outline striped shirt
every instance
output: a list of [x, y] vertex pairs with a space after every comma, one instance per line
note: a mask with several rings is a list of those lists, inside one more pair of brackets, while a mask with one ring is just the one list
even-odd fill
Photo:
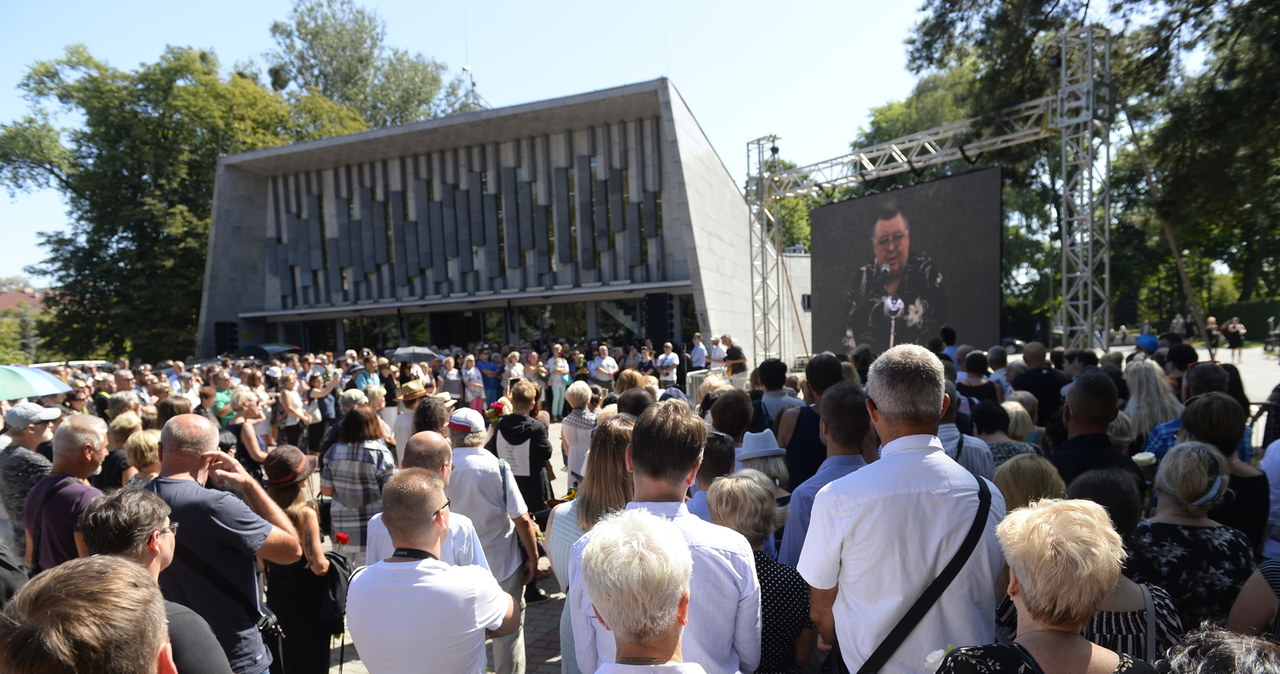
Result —
[[352, 547], [365, 546], [368, 519], [382, 510], [381, 496], [382, 488], [395, 472], [394, 459], [381, 439], [360, 443], [336, 443], [325, 453], [320, 482], [321, 486], [334, 489], [331, 511], [334, 532], [347, 533]]

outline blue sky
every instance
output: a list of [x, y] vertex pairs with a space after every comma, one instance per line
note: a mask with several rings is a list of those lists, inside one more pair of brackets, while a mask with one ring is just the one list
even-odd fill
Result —
[[[798, 3], [758, 2], [526, 2], [448, 3], [385, 1], [363, 3], [387, 20], [389, 44], [422, 53], [447, 64], [453, 73], [470, 64], [481, 94], [494, 108], [670, 76], [733, 177], [745, 178], [747, 142], [768, 133], [780, 135], [781, 156], [804, 165], [843, 154], [873, 107], [908, 96], [914, 80], [905, 68], [905, 39], [916, 18], [916, 2], [854, 0]], [[234, 64], [257, 58], [272, 47], [269, 25], [288, 16], [289, 0], [224, 0], [220, 2], [0, 0], [0, 124], [16, 120], [29, 108], [15, 87], [32, 62], [58, 57], [67, 44], [84, 43], [96, 57], [124, 70], [156, 59], [167, 44], [213, 49], [226, 71]], [[65, 228], [65, 206], [57, 192], [20, 193], [13, 199], [0, 190], [0, 276], [12, 276], [47, 254], [37, 246], [36, 232]]]

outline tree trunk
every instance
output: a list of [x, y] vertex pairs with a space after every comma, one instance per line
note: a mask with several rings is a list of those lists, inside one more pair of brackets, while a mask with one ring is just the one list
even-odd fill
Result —
[[[1166, 240], [1170, 248], [1184, 293], [1200, 335], [1204, 340], [1208, 340], [1204, 312], [1195, 296], [1194, 290], [1187, 272], [1172, 224], [1158, 209], [1153, 209], [1157, 218], [1161, 223]], [[1132, 121], [1131, 115], [1125, 109], [1125, 117], [1130, 130], [1133, 144], [1138, 154], [1153, 202], [1160, 201], [1161, 191], [1154, 179], [1146, 154]]]

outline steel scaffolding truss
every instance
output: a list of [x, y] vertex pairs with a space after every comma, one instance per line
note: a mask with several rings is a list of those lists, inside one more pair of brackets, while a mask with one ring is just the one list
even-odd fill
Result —
[[1089, 336], [1107, 328], [1109, 315], [1109, 264], [1110, 182], [1109, 125], [1112, 114], [1109, 35], [1104, 28], [1092, 27], [1063, 34], [1058, 38], [1061, 88], [1057, 94], [1036, 99], [993, 114], [948, 124], [861, 149], [824, 161], [781, 171], [770, 171], [770, 160], [776, 156], [778, 135], [765, 136], [748, 143], [748, 175], [746, 193], [751, 219], [754, 362], [771, 357], [784, 357], [784, 304], [781, 298], [781, 230], [776, 226], [779, 201], [962, 159], [971, 160], [981, 153], [1061, 135], [1063, 159], [1062, 249], [1063, 261], [1062, 320], [1067, 348], [1083, 348], [1090, 344]]
[[1061, 319], [1064, 346], [1069, 349], [1089, 348], [1096, 345], [1105, 350], [1110, 346], [1105, 334], [1110, 325], [1109, 246], [1110, 224], [1110, 156], [1109, 125], [1113, 115], [1113, 99], [1109, 81], [1110, 69], [1110, 41], [1107, 32], [1100, 28], [1090, 28], [1065, 34], [1061, 39], [1060, 78], [1056, 126], [1061, 129], [1063, 195], [1061, 214], [1062, 242], [1062, 298]]

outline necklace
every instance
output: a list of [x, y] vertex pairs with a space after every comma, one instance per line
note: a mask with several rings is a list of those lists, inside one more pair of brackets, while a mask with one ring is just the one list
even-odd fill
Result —
[[617, 657], [614, 661], [618, 664], [645, 665], [657, 665], [669, 663], [669, 658], [650, 658], [628, 657]]

